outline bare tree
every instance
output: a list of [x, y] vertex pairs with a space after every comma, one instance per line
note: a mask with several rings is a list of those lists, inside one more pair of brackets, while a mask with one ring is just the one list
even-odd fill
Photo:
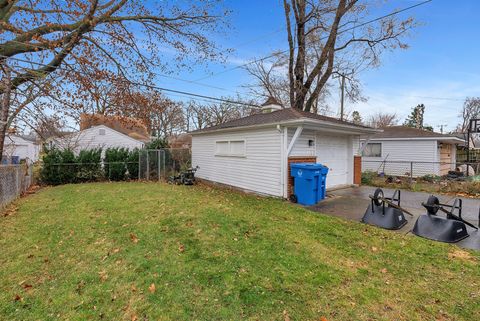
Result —
[[[194, 58], [200, 61], [218, 58], [222, 54], [206, 35], [222, 27], [220, 22], [226, 14], [215, 1], [195, 1], [189, 5], [161, 2], [144, 4], [139, 1], [123, 0], [101, 1], [95, 0], [79, 0], [67, 2], [54, 0], [0, 0], [0, 31], [2, 38], [0, 45], [0, 70], [1, 74], [0, 89], [1, 100], [0, 121], [0, 150], [3, 149], [4, 137], [8, 125], [28, 104], [29, 98], [17, 99], [17, 105], [12, 105], [16, 101], [11, 97], [31, 86], [36, 92], [33, 99], [43, 96], [52, 96], [54, 100], [62, 100], [66, 97], [70, 97], [69, 106], [82, 105], [81, 102], [91, 99], [96, 84], [103, 81], [140, 82], [144, 83], [153, 78], [155, 71], [170, 72], [171, 68], [163, 58], [163, 53], [167, 50], [175, 54], [176, 67], [188, 67]], [[49, 87], [42, 87], [41, 83], [46, 79], [51, 80]], [[51, 104], [61, 109], [66, 105]]]
[[[222, 97], [227, 101], [223, 102], [215, 102], [203, 104], [196, 102], [190, 102], [187, 107], [185, 113], [187, 117], [187, 127], [191, 130], [204, 129], [202, 128], [218, 125], [259, 112], [259, 110], [257, 109], [228, 102], [229, 101], [235, 101], [235, 98], [226, 97]], [[255, 101], [248, 101], [242, 98], [242, 101], [255, 105]]]
[[286, 77], [285, 70], [287, 63], [286, 56], [280, 53], [274, 55], [273, 60], [256, 60], [251, 64], [246, 65], [245, 69], [253, 78], [255, 82], [246, 86], [250, 91], [251, 94], [261, 100], [265, 100], [272, 96], [277, 101], [284, 107], [288, 107], [290, 105], [289, 96], [289, 89], [288, 78]]
[[456, 126], [456, 132], [465, 133], [468, 131], [470, 119], [480, 118], [480, 97], [467, 97], [463, 105], [462, 112], [458, 115], [461, 119], [461, 123]]
[[[357, 25], [361, 19], [365, 20], [370, 4], [356, 0], [315, 0], [311, 1], [303, 0], [283, 0], [287, 30], [287, 36], [289, 48], [288, 56], [289, 97], [291, 106], [307, 111], [311, 111], [312, 107], [336, 68], [336, 58], [351, 61], [356, 61], [365, 67], [378, 65], [380, 52], [385, 49], [406, 48], [406, 44], [401, 41], [401, 36], [416, 25], [411, 18], [398, 22], [394, 16], [387, 17], [378, 21], [376, 25], [360, 26], [356, 28], [351, 28], [346, 33], [345, 28]], [[310, 50], [316, 50], [318, 58], [309, 68], [307, 58]], [[309, 36], [316, 33], [316, 37]]]
[[399, 119], [396, 113], [378, 112], [377, 113], [369, 117], [368, 121], [367, 122], [368, 126], [375, 128], [381, 128], [398, 125], [399, 121]]
[[185, 113], [186, 117], [186, 131], [188, 132], [192, 130], [196, 130], [206, 128], [210, 122], [209, 119], [210, 116], [209, 113], [208, 106], [199, 103], [194, 101], [190, 101], [187, 105]]

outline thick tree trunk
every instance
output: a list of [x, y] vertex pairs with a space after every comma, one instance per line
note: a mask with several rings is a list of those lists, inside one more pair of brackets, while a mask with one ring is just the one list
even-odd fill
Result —
[[3, 93], [1, 98], [0, 115], [0, 163], [3, 158], [3, 153], [5, 142], [5, 138], [8, 127], [8, 117], [10, 106], [11, 84], [11, 75], [9, 67], [4, 63], [2, 67], [3, 74], [3, 78], [1, 82]]

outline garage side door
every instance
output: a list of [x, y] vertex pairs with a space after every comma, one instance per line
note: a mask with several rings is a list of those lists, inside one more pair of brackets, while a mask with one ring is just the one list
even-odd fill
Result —
[[327, 188], [348, 184], [348, 154], [350, 151], [347, 137], [327, 135], [321, 133], [317, 133], [316, 142], [316, 148], [317, 162], [327, 166], [329, 168], [329, 172], [327, 176]]

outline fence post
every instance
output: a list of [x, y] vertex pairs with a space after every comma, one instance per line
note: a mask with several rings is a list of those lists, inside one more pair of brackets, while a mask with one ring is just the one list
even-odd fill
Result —
[[161, 175], [160, 157], [160, 150], [157, 150], [157, 155], [158, 171], [158, 181], [160, 181]]
[[410, 162], [410, 184], [413, 184], [413, 162]]
[[150, 166], [149, 161], [149, 151], [147, 148], [146, 153], [146, 162], [147, 166], [146, 171], [146, 179], [149, 180], [150, 180], [149, 170]]

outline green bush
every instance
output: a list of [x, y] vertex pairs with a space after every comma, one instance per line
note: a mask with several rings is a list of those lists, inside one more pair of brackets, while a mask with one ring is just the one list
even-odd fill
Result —
[[431, 183], [440, 181], [442, 179], [441, 176], [429, 174], [423, 176], [418, 178], [418, 180], [424, 181], [427, 182], [431, 182]]
[[76, 160], [77, 164], [77, 182], [87, 182], [96, 181], [100, 180], [103, 176], [103, 172], [101, 164], [101, 159], [102, 151], [101, 147], [96, 149], [86, 150], [81, 150]]
[[47, 150], [42, 159], [43, 161], [43, 166], [40, 172], [40, 177], [42, 182], [46, 184], [57, 185], [62, 184], [73, 183], [75, 182], [77, 169], [76, 168], [76, 160], [73, 151], [69, 149], [61, 150], [53, 148], [55, 149]]
[[168, 148], [168, 142], [166, 139], [162, 138], [156, 138], [151, 141], [145, 144], [145, 149], [161, 149]]
[[136, 148], [129, 152], [129, 153], [126, 160], [127, 162], [126, 166], [128, 171], [128, 178], [131, 179], [137, 179], [139, 174], [139, 161], [140, 149]]
[[77, 183], [98, 181], [106, 178], [113, 181], [118, 181], [138, 178], [138, 164], [140, 149], [135, 149], [131, 151], [125, 148], [109, 148], [105, 151], [103, 169], [102, 166], [102, 148], [86, 150], [81, 150], [77, 156], [69, 149], [63, 150], [55, 149], [46, 150], [43, 159], [43, 165], [40, 171], [40, 181], [45, 184], [55, 185], [71, 183]]
[[126, 162], [128, 159], [129, 154], [129, 150], [125, 148], [108, 148], [105, 152], [104, 163], [105, 163], [104, 167], [105, 173], [106, 178], [113, 181], [121, 181], [126, 179], [126, 170], [127, 172]]
[[361, 183], [365, 185], [371, 185], [373, 182], [374, 178], [375, 178], [379, 175], [375, 172], [371, 171], [364, 171], [366, 172], [362, 172], [361, 179]]

